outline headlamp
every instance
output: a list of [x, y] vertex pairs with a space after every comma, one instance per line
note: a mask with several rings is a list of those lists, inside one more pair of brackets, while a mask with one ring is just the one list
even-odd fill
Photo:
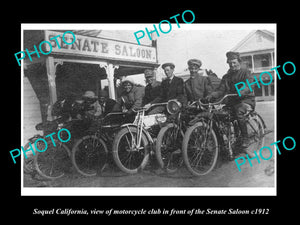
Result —
[[168, 113], [172, 115], [172, 114], [176, 114], [180, 110], [182, 105], [178, 100], [174, 99], [173, 100], [169, 100], [167, 104], [167, 109]]

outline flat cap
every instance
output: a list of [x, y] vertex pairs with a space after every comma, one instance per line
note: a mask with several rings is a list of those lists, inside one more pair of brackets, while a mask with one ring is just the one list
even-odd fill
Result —
[[202, 63], [200, 60], [196, 59], [190, 59], [190, 61], [189, 59], [187, 63], [189, 65], [187, 66], [196, 65], [200, 67], [201, 67]]
[[226, 57], [230, 60], [235, 59], [240, 59], [240, 53], [238, 52], [234, 52], [230, 51], [226, 53]]
[[152, 77], [154, 77], [154, 71], [150, 69], [146, 69], [144, 72], [144, 74], [145, 78]]
[[166, 63], [162, 64], [162, 66], [163, 70], [165, 67], [170, 66], [173, 70], [175, 67], [176, 66], [172, 63]]

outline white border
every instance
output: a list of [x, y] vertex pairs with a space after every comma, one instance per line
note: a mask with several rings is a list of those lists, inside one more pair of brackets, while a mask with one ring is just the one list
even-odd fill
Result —
[[[21, 157], [21, 195], [24, 196], [101, 196], [277, 196], [277, 154], [275, 154], [275, 170], [274, 187], [267, 187], [259, 188], [255, 187], [251, 188], [245, 187], [216, 187], [209, 187], [207, 188], [199, 187], [176, 188], [178, 187], [166, 188], [157, 187], [145, 188], [138, 188], [98, 187], [81, 188], [76, 187], [68, 188], [57, 187], [47, 188], [42, 187], [38, 188], [32, 187], [23, 187], [23, 157]], [[34, 30], [54, 30], [67, 29], [84, 30], [99, 29], [99, 25], [104, 30], [131, 30], [136, 31], [144, 29], [146, 27], [153, 28], [153, 24], [72, 24], [58, 24], [21, 24], [21, 48], [23, 51], [23, 30], [29, 29]], [[274, 23], [270, 24], [199, 24], [195, 23], [191, 24], [180, 24], [180, 28], [177, 28], [177, 25], [172, 23], [172, 27], [182, 30], [249, 30], [264, 29], [275, 30], [275, 62], [277, 62], [277, 24]], [[24, 74], [23, 69], [23, 63], [21, 63], [21, 136], [21, 142], [23, 147], [23, 80]], [[275, 122], [274, 127], [274, 140], [276, 140], [277, 132], [277, 82], [276, 75], [275, 78], [275, 102], [274, 118]]]

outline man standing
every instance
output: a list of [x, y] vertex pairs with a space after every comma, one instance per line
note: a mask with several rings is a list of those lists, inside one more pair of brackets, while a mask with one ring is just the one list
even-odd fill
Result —
[[187, 98], [188, 101], [191, 102], [196, 101], [205, 97], [211, 93], [212, 91], [212, 87], [209, 78], [201, 75], [198, 73], [202, 64], [200, 60], [196, 59], [191, 59], [187, 61], [188, 67], [188, 68], [190, 72], [190, 77], [189, 79], [185, 81], [185, 90]]
[[161, 82], [157, 81], [155, 78], [155, 74], [153, 70], [147, 69], [144, 71], [144, 75], [146, 80], [145, 95], [143, 99], [143, 105], [150, 104], [151, 104], [153, 100], [160, 96], [161, 90]]
[[[182, 78], [177, 77], [174, 75], [174, 71], [175, 65], [172, 63], [166, 63], [162, 65], [164, 72], [167, 77], [167, 79], [163, 80], [161, 84], [161, 94], [157, 98], [152, 101], [152, 105], [154, 103], [161, 103], [166, 102], [172, 99], [176, 99], [184, 105], [186, 103], [186, 99], [184, 93], [184, 82]], [[160, 106], [155, 108], [148, 113], [150, 114], [154, 114], [163, 112], [166, 108], [164, 106]]]
[[[226, 54], [227, 60], [228, 65], [229, 63], [229, 69], [227, 73], [223, 77], [219, 86], [216, 91], [210, 94], [207, 98], [210, 102], [214, 98], [216, 99], [225, 95], [226, 94], [237, 94], [236, 87], [235, 89], [235, 84], [239, 82], [246, 82], [246, 78], [250, 83], [254, 80], [249, 70], [241, 68], [241, 60], [239, 52], [227, 52]], [[249, 111], [255, 109], [255, 97], [254, 93], [250, 91], [248, 86], [241, 91], [241, 97], [239, 96], [229, 98], [227, 104], [233, 108], [238, 120], [239, 126], [241, 131], [242, 141], [242, 147], [246, 149], [249, 145], [249, 142], [245, 114]], [[254, 156], [253, 153], [248, 152], [247, 151], [248, 155]]]

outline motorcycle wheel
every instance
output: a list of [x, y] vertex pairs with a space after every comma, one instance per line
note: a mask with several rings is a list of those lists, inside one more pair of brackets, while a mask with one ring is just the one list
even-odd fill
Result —
[[184, 134], [183, 132], [178, 130], [178, 126], [175, 124], [171, 123], [166, 126], [162, 128], [161, 129], [157, 137], [155, 150], [156, 152], [156, 158], [160, 167], [165, 170], [169, 173], [173, 173], [177, 171], [179, 167], [183, 165], [182, 151], [181, 149], [182, 145], [181, 145], [183, 138]]
[[81, 174], [85, 176], [94, 176], [98, 173], [101, 173], [105, 167], [107, 163], [107, 158], [108, 152], [107, 147], [104, 141], [100, 138], [94, 135], [89, 135], [82, 138], [76, 142], [72, 150], [72, 156], [71, 154], [72, 163], [75, 169]]
[[140, 146], [137, 146], [133, 143], [137, 141], [137, 133], [138, 131], [136, 127], [124, 127], [117, 133], [114, 139], [113, 144], [113, 158], [116, 164], [120, 170], [126, 173], [130, 174], [134, 174], [144, 169], [147, 164], [149, 160], [148, 140], [145, 134], [142, 132]]
[[[55, 139], [56, 147], [53, 146], [51, 141], [47, 142], [48, 146], [47, 150], [43, 151], [45, 152], [40, 152], [36, 151], [36, 156], [34, 157], [34, 161], [35, 169], [37, 170], [38, 174], [47, 179], [57, 179], [62, 177], [66, 174], [64, 173], [71, 168], [71, 162], [70, 157], [71, 153], [69, 149], [66, 145], [62, 143]], [[39, 149], [44, 149], [44, 147], [39, 147]]]

